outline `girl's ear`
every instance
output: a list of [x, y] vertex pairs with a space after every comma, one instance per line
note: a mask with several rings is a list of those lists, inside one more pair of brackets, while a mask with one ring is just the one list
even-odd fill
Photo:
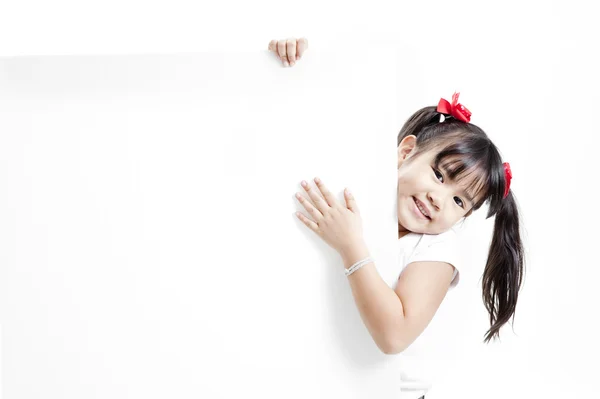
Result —
[[412, 135], [408, 135], [401, 141], [398, 147], [398, 167], [400, 167], [403, 162], [413, 151], [416, 146], [416, 136]]

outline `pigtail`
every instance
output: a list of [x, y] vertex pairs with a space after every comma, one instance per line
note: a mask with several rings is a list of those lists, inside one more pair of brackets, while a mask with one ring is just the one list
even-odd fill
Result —
[[499, 330], [513, 315], [513, 320], [524, 271], [523, 245], [520, 237], [518, 209], [512, 191], [509, 191], [508, 196], [502, 200], [495, 218], [493, 234], [486, 265], [483, 273], [482, 294], [484, 304], [489, 314], [491, 327], [486, 333], [484, 340], [485, 344], [495, 337], [499, 337]]

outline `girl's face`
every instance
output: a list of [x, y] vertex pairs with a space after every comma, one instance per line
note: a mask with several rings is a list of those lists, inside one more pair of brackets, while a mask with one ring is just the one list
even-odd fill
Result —
[[[468, 198], [462, 187], [448, 178], [443, 170], [435, 170], [434, 163], [435, 151], [428, 151], [417, 156], [413, 156], [416, 150], [416, 137], [411, 135], [404, 138], [398, 147], [398, 193], [397, 208], [399, 231], [403, 235], [409, 231], [418, 233], [433, 234], [439, 234], [448, 230], [462, 218], [469, 215], [474, 204]], [[417, 200], [427, 213], [427, 217], [420, 211], [415, 200]]]

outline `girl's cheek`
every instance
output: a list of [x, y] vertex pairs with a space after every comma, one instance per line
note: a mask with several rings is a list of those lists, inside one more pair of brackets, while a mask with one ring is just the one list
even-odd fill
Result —
[[404, 175], [403, 175], [398, 178], [398, 185], [400, 185], [404, 186], [408, 185], [409, 181], [409, 179]]

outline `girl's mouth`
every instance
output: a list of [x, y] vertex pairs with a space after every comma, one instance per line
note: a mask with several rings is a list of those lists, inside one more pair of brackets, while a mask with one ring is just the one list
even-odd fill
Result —
[[414, 213], [419, 217], [423, 219], [430, 220], [431, 220], [431, 218], [427, 216], [420, 210], [419, 206], [415, 197], [413, 197], [414, 206], [413, 209]]

